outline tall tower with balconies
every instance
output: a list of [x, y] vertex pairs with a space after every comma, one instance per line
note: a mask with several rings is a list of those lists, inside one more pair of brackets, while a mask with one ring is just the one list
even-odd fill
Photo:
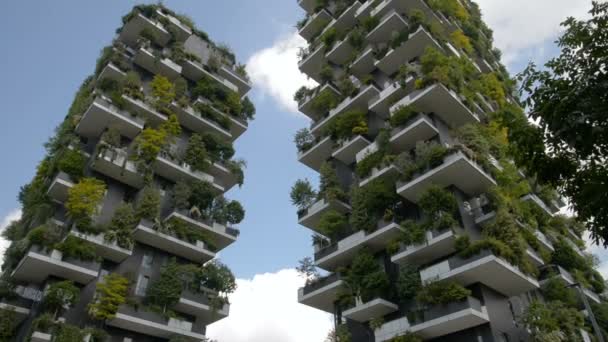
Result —
[[237, 63], [234, 54], [225, 46], [216, 44], [186, 16], [178, 15], [161, 5], [140, 5], [125, 17], [112, 45], [103, 49], [94, 74], [83, 83], [65, 119], [46, 146], [48, 153], [39, 166], [32, 182], [22, 188], [19, 198], [23, 206], [23, 217], [6, 228], [4, 236], [12, 242], [5, 255], [0, 284], [0, 339], [26, 341], [205, 341], [206, 326], [229, 315], [228, 294], [235, 290], [235, 278], [227, 267], [214, 259], [217, 253], [236, 241], [240, 231], [234, 226], [242, 221], [245, 213], [240, 203], [226, 199], [224, 193], [243, 182], [244, 161], [234, 159], [233, 142], [244, 133], [256, 110], [245, 95], [251, 88], [244, 66]]
[[[299, 161], [320, 173], [319, 187], [316, 191], [308, 180], [299, 180], [292, 189], [291, 197], [298, 210], [299, 223], [314, 231], [314, 266], [308, 263], [306, 285], [298, 291], [298, 302], [335, 315], [335, 338], [341, 342], [422, 341], [528, 341], [535, 332], [522, 325], [531, 303], [545, 303], [547, 309], [559, 301], [575, 317], [582, 308], [581, 299], [586, 298], [594, 305], [602, 305], [603, 279], [584, 255], [583, 227], [574, 220], [556, 214], [565, 205], [554, 190], [529, 178], [509, 160], [507, 134], [499, 122], [522, 112], [514, 95], [514, 83], [500, 61], [500, 51], [492, 48], [492, 31], [483, 23], [478, 5], [468, 0], [298, 0], [307, 15], [296, 27], [310, 45], [301, 51], [299, 69], [319, 84], [315, 89], [302, 88], [294, 95], [301, 112], [312, 120], [311, 127], [298, 131], [295, 139], [299, 152]], [[567, 332], [581, 338], [593, 330], [588, 322]], [[580, 283], [582, 298], [570, 287]], [[329, 273], [320, 277], [314, 267]]]

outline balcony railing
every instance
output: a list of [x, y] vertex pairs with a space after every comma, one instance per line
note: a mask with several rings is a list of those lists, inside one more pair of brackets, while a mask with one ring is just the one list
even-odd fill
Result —
[[95, 235], [93, 234], [88, 234], [80, 232], [74, 227], [73, 227], [69, 234], [82, 240], [90, 243], [94, 246], [96, 251], [96, 255], [108, 260], [119, 263], [123, 261], [127, 258], [132, 255], [132, 250], [118, 246], [115, 242], [107, 242], [103, 233]]
[[161, 23], [155, 20], [148, 18], [140, 13], [139, 13], [123, 26], [119, 34], [119, 40], [132, 47], [135, 47], [141, 36], [141, 32], [146, 29], [152, 32], [155, 40], [154, 43], [163, 46], [167, 45], [171, 39], [171, 35]]
[[418, 265], [425, 264], [431, 261], [439, 259], [455, 252], [455, 243], [457, 236], [455, 232], [451, 229], [445, 229], [441, 231], [428, 231], [426, 234], [425, 241], [420, 244], [406, 246], [402, 246], [399, 252], [391, 257], [391, 261], [397, 264], [402, 265], [416, 264]]
[[144, 184], [143, 175], [138, 170], [137, 166], [134, 161], [130, 160], [129, 154], [125, 149], [113, 148], [108, 148], [99, 152], [99, 153], [92, 163], [92, 169], [118, 181], [136, 188], [142, 188]]
[[228, 316], [230, 307], [229, 304], [222, 305], [222, 308], [213, 308], [212, 300], [212, 296], [216, 296], [218, 294], [212, 294], [206, 291], [194, 291], [186, 289], [181, 292], [179, 301], [175, 306], [175, 310], [198, 318], [206, 325], [213, 323]]
[[84, 114], [77, 126], [76, 131], [79, 135], [90, 138], [98, 138], [108, 127], [116, 128], [122, 135], [132, 139], [136, 137], [143, 129], [145, 122], [143, 119], [134, 116], [116, 107], [109, 99], [104, 96], [98, 96]]
[[195, 229], [205, 231], [214, 241], [218, 250], [222, 249], [233, 243], [239, 235], [239, 230], [234, 228], [228, 227], [224, 225], [205, 218], [192, 215], [188, 210], [176, 209], [171, 212], [164, 221], [178, 220], [190, 226]]

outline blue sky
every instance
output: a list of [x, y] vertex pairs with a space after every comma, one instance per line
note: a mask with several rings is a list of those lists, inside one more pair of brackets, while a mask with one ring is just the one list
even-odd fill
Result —
[[[240, 226], [242, 233], [236, 244], [221, 252], [221, 259], [229, 265], [240, 280], [240, 289], [232, 300], [233, 306], [230, 318], [217, 323], [213, 334], [223, 341], [272, 342], [307, 342], [318, 340], [325, 332], [312, 332], [295, 317], [300, 317], [323, 330], [330, 325], [327, 317], [296, 304], [296, 288], [302, 283], [289, 268], [293, 268], [299, 259], [312, 253], [310, 234], [305, 228], [298, 226], [295, 209], [290, 205], [288, 191], [297, 178], [308, 178], [316, 182], [318, 176], [298, 163], [292, 137], [296, 130], [307, 125], [308, 120], [295, 112], [291, 99], [293, 92], [307, 80], [296, 69], [296, 51], [304, 42], [294, 34], [294, 25], [304, 14], [295, 0], [224, 0], [218, 1], [176, 0], [163, 2], [177, 12], [186, 13], [217, 42], [224, 42], [231, 46], [241, 62], [251, 61], [249, 71], [254, 81], [254, 89], [250, 95], [259, 113], [249, 129], [236, 143], [237, 156], [248, 160], [245, 185], [230, 192], [227, 196], [241, 201], [247, 210], [247, 217]], [[2, 46], [0, 61], [0, 100], [4, 120], [0, 128], [0, 153], [4, 158], [0, 181], [0, 225], [10, 215], [13, 219], [19, 206], [16, 198], [20, 186], [30, 181], [37, 164], [44, 154], [43, 144], [64, 117], [76, 91], [83, 79], [92, 72], [101, 48], [110, 43], [125, 14], [138, 2], [121, 0], [78, 1], [74, 0], [5, 0], [0, 3], [0, 35]], [[557, 52], [553, 42], [559, 31], [559, 23], [569, 15], [580, 17], [591, 7], [589, 0], [479, 0], [485, 19], [495, 31], [496, 45], [503, 50], [504, 61], [512, 72], [521, 71], [530, 60], [541, 63]], [[267, 307], [266, 313], [280, 313], [280, 315], [258, 314], [261, 305]], [[275, 327], [272, 332], [259, 327]], [[238, 321], [239, 333], [233, 328]], [[276, 285], [268, 290], [268, 284]]]

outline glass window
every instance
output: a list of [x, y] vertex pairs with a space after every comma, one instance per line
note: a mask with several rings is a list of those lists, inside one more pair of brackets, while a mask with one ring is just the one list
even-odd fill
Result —
[[136, 295], [141, 296], [145, 296], [146, 292], [149, 282], [150, 278], [148, 276], [144, 276], [140, 275], [138, 279], [137, 285], [136, 288]]
[[153, 256], [152, 252], [148, 251], [146, 251], [143, 256], [142, 262], [142, 266], [146, 268], [151, 268], [152, 266], [153, 260]]

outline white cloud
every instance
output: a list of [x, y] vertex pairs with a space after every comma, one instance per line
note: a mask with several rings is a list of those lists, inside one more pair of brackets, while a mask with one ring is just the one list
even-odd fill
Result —
[[293, 33], [278, 40], [271, 47], [265, 48], [255, 53], [247, 62], [247, 70], [255, 86], [265, 94], [269, 95], [284, 109], [294, 113], [298, 113], [297, 104], [293, 99], [295, 92], [303, 85], [310, 86], [314, 86], [316, 83], [298, 70], [298, 59], [297, 55], [299, 50], [307, 45], [305, 40], [296, 33]]
[[[21, 209], [14, 209], [5, 216], [0, 223], [0, 233], [3, 232], [6, 227], [12, 222], [21, 218], [22, 213]], [[5, 249], [9, 246], [10, 242], [0, 237], [0, 265], [4, 264], [3, 263], [4, 253]]]
[[297, 300], [297, 289], [302, 286], [304, 281], [294, 269], [287, 269], [274, 273], [256, 274], [253, 279], [237, 279], [238, 289], [230, 296], [231, 305], [230, 316], [208, 327], [208, 336], [221, 342], [300, 342], [323, 341], [332, 325], [332, 320], [330, 315], [316, 309], [299, 304]]
[[477, 0], [486, 22], [494, 31], [496, 46], [504, 52], [504, 62], [509, 65], [519, 58], [544, 58], [544, 45], [556, 39], [562, 29], [559, 24], [570, 16], [579, 18], [584, 17], [591, 8], [591, 2], [587, 0], [513, 0], [509, 1], [491, 0]]

